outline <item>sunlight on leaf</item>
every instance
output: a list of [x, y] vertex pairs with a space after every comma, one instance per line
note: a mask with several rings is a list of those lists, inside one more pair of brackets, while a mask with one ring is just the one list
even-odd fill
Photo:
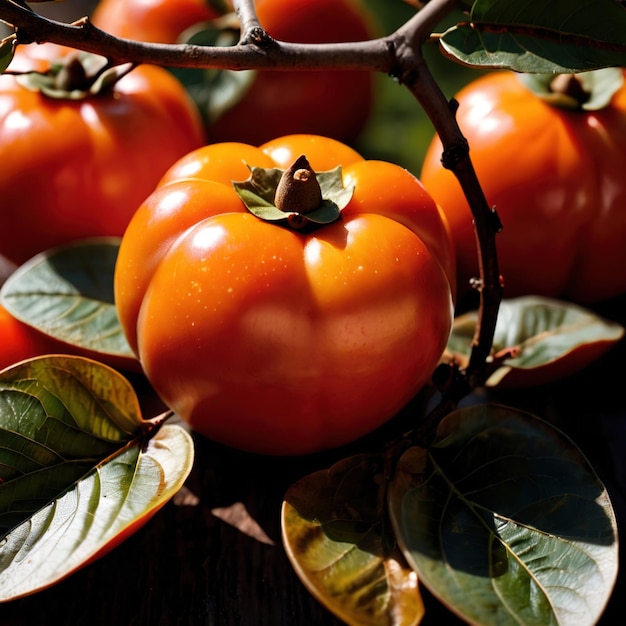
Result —
[[[573, 374], [592, 363], [624, 337], [624, 328], [619, 324], [602, 318], [590, 311], [572, 303], [534, 296], [528, 296], [502, 301], [498, 315], [494, 336], [492, 354], [503, 356], [500, 365], [487, 382], [487, 386], [528, 387], [540, 384], [546, 384]], [[466, 364], [470, 356], [478, 315], [475, 311], [458, 316], [455, 320], [452, 333], [448, 343], [448, 352], [462, 367]]]
[[52, 501], [6, 535], [0, 546], [0, 601], [11, 600], [51, 586], [122, 541], [155, 514], [178, 490], [190, 471], [193, 457], [193, 443], [188, 433], [181, 427], [164, 425], [146, 445], [140, 440], [95, 468], [65, 493]]
[[5, 532], [44, 505], [101, 461], [146, 429], [148, 423], [142, 420], [136, 394], [128, 381], [109, 368], [89, 360], [69, 357], [43, 357], [21, 363], [0, 373], [0, 532]]
[[0, 303], [17, 319], [56, 339], [94, 352], [108, 354], [135, 360], [121, 327], [114, 302], [113, 287], [113, 276], [120, 239], [108, 238], [81, 241], [39, 254], [16, 270], [7, 280], [0, 291]]
[[626, 66], [626, 45], [623, 34], [626, 29], [626, 11], [616, 0], [554, 0], [548, 4], [541, 0], [476, 0], [472, 9], [470, 20], [448, 30], [440, 41], [445, 54], [465, 64], [493, 68], [506, 68], [529, 73], [566, 73], [586, 71], [609, 66]]
[[21, 522], [91, 469], [96, 463], [141, 434], [148, 424], [141, 419], [138, 401], [130, 384], [118, 374], [103, 365], [76, 357], [41, 357], [0, 372], [0, 448], [2, 461], [0, 465], [0, 531], [7, 531], [14, 525]]
[[389, 538], [384, 536], [382, 503], [385, 484], [381, 457], [360, 455], [345, 459], [329, 469], [314, 473], [297, 482], [287, 491], [282, 513], [283, 542], [288, 556], [296, 572], [309, 591], [329, 610], [350, 625], [377, 626], [414, 626], [422, 620], [424, 610], [417, 586], [417, 578]]
[[130, 383], [116, 371], [95, 361], [71, 356], [47, 356], [24, 362], [0, 372], [0, 561], [0, 602], [28, 594], [55, 583], [129, 534], [173, 496], [190, 470], [193, 454], [191, 439], [181, 427], [162, 427], [153, 439], [147, 440], [159, 424], [142, 419], [137, 397]]
[[470, 623], [486, 625], [553, 625], [592, 626], [602, 613], [614, 586], [618, 564], [617, 522], [607, 492], [584, 457], [566, 436], [536, 417], [511, 408], [489, 405], [455, 411], [442, 421], [432, 449], [413, 447], [402, 456], [391, 484], [389, 499], [392, 521], [404, 553], [422, 581], [443, 603]]

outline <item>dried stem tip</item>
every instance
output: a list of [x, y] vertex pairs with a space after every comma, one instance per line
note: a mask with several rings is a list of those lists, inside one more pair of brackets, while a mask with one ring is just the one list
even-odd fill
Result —
[[580, 78], [574, 74], [558, 74], [550, 83], [550, 91], [572, 99], [580, 107], [589, 100], [591, 95], [585, 88]]
[[288, 213], [299, 213], [304, 214], [317, 208], [322, 202], [321, 190], [317, 178], [306, 157], [302, 154], [283, 174], [276, 189], [275, 206], [282, 211]]

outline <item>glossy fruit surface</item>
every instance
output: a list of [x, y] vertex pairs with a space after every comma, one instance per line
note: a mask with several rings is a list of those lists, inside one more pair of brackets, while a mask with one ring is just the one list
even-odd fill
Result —
[[[373, 75], [366, 71], [259, 71], [241, 99], [211, 122], [208, 131], [212, 142], [237, 141], [258, 145], [274, 137], [292, 133], [314, 133], [348, 141], [354, 140], [364, 127], [370, 116], [373, 94]], [[373, 20], [359, 0], [258, 0], [255, 6], [261, 24], [274, 39], [294, 43], [329, 43], [367, 40], [374, 36]], [[177, 0], [104, 0], [97, 8], [93, 17], [94, 23], [111, 34], [142, 41], [176, 42], [186, 28], [210, 18], [214, 10], [196, 0], [187, 0], [182, 4]]]
[[42, 355], [58, 352], [58, 343], [42, 334], [35, 331], [12, 316], [4, 307], [0, 306], [0, 370], [10, 366], [20, 361]]
[[197, 23], [213, 19], [220, 13], [206, 0], [101, 0], [95, 8], [91, 18], [93, 23], [101, 29], [118, 37], [156, 43], [174, 43], [182, 32]]
[[[566, 298], [582, 302], [591, 302], [612, 297], [626, 291], [626, 151], [626, 88], [622, 87], [613, 98], [609, 106], [595, 111], [571, 110], [549, 104], [526, 87], [514, 73], [498, 72], [489, 74], [471, 83], [458, 94], [458, 122], [470, 145], [470, 155], [489, 205], [495, 206], [504, 227], [497, 240], [500, 269], [504, 279], [506, 297], [532, 294]], [[421, 175], [423, 183], [447, 215], [456, 246], [460, 292], [465, 289], [470, 278], [477, 275], [476, 248], [471, 215], [464, 196], [452, 173], [441, 166], [441, 143], [435, 138], [428, 150]]]
[[[326, 137], [297, 135], [276, 139], [259, 148], [237, 143], [213, 144], [192, 152], [175, 164], [159, 186], [136, 213], [122, 241], [115, 271], [115, 298], [121, 323], [150, 381], [165, 403], [205, 436], [236, 448], [267, 454], [303, 454], [348, 443], [387, 421], [428, 381], [446, 345], [452, 321], [454, 265], [448, 231], [438, 209], [419, 181], [406, 170], [386, 162], [366, 161], [352, 149]], [[231, 182], [248, 179], [250, 167], [287, 168], [294, 154], [305, 154], [317, 173], [342, 165], [344, 186], [354, 185], [353, 194], [338, 220], [311, 231], [297, 231], [260, 219], [247, 210]]]
[[21, 361], [45, 355], [56, 354], [67, 354], [100, 360], [115, 368], [130, 372], [139, 372], [140, 368], [136, 360], [130, 358], [98, 353], [63, 342], [43, 333], [15, 318], [7, 309], [0, 305], [0, 371]]
[[[52, 97], [28, 88], [10, 75], [0, 76], [0, 150], [5, 156], [0, 174], [0, 254], [19, 264], [41, 251], [80, 238], [96, 236], [121, 236], [136, 208], [152, 190], [167, 168], [182, 155], [204, 143], [204, 133], [197, 111], [182, 86], [164, 69], [142, 65], [120, 79], [113, 87], [95, 95], [73, 99], [66, 96]], [[70, 51], [50, 44], [19, 46], [11, 69], [47, 70], [52, 60], [67, 59]]]

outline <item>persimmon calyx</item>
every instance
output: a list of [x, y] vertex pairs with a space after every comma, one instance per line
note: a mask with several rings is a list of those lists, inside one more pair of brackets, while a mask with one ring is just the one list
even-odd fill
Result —
[[284, 213], [290, 213], [294, 212], [305, 214], [316, 209], [322, 202], [321, 188], [315, 174], [310, 165], [305, 155], [302, 155], [292, 164], [290, 168], [284, 171], [277, 186], [274, 201], [276, 207]]
[[624, 71], [620, 68], [611, 67], [574, 74], [519, 74], [519, 80], [539, 97], [551, 105], [571, 110], [590, 111], [599, 110], [609, 105], [613, 97], [624, 83]]
[[132, 69], [133, 65], [129, 64], [111, 66], [107, 58], [91, 53], [77, 51], [70, 53], [67, 57], [52, 63], [47, 72], [27, 71], [16, 77], [19, 83], [24, 87], [33, 91], [37, 91], [51, 98], [77, 100], [105, 93], [112, 89], [116, 82]]
[[247, 180], [232, 183], [247, 209], [258, 218], [297, 230], [317, 228], [340, 219], [341, 211], [350, 201], [355, 187], [351, 186], [343, 187], [342, 171], [340, 166], [332, 170], [316, 173], [311, 167], [305, 155], [301, 155], [289, 169], [250, 167], [250, 176]]

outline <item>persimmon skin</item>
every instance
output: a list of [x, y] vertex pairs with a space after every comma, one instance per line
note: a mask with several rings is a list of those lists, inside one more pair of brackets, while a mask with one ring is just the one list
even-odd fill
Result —
[[206, 0], [100, 0], [94, 10], [91, 20], [97, 27], [118, 37], [156, 43], [175, 43], [182, 32], [195, 24], [216, 18], [218, 14]]
[[[19, 265], [42, 251], [83, 238], [106, 236], [121, 237], [134, 211], [156, 185], [170, 165], [185, 154], [205, 143], [205, 135], [198, 111], [181, 84], [167, 71], [159, 67], [142, 65], [121, 78], [110, 91], [78, 100], [52, 98], [23, 86], [11, 75], [0, 76], [0, 152], [7, 156], [0, 172], [0, 193], [3, 199], [0, 214], [0, 254]], [[19, 47], [10, 69], [46, 71], [52, 61], [66, 58], [72, 50], [51, 44], [32, 44]]]
[[[471, 159], [489, 205], [495, 207], [504, 229], [497, 237], [499, 266], [507, 298], [533, 294], [587, 303], [609, 299], [626, 292], [626, 182], [624, 175], [626, 158], [623, 147], [626, 141], [626, 86], [620, 89], [607, 107], [596, 111], [569, 110], [548, 104], [524, 85], [512, 71], [490, 73], [472, 82], [456, 95], [459, 105], [456, 115], [461, 130], [469, 142]], [[478, 276], [476, 242], [470, 210], [463, 193], [453, 174], [441, 165], [441, 142], [435, 137], [426, 153], [420, 179], [447, 216], [456, 250], [460, 296], [468, 292], [470, 279]]]
[[[207, 129], [211, 143], [235, 141], [258, 145], [275, 137], [298, 132], [328, 136], [347, 142], [354, 141], [369, 121], [374, 101], [374, 84], [372, 74], [366, 71], [316, 71], [312, 72], [259, 70], [242, 98], [209, 123]], [[370, 40], [378, 33], [374, 21], [361, 0], [257, 0], [255, 7], [261, 25], [274, 39], [295, 43], [330, 43]], [[203, 0], [102, 0], [95, 10], [92, 20], [96, 26], [116, 36], [142, 41], [176, 43], [187, 28], [216, 18], [216, 11]]]
[[11, 315], [4, 307], [0, 306], [0, 370], [4, 369], [23, 360], [46, 354], [58, 352], [58, 344], [44, 335], [34, 330]]
[[[427, 383], [445, 348], [453, 316], [453, 265], [450, 240], [436, 205], [417, 180], [399, 167], [368, 160], [327, 138], [298, 135], [275, 139], [266, 146], [245, 151], [246, 164], [242, 164], [242, 149], [223, 143], [224, 159], [217, 158], [221, 144], [206, 146], [172, 166], [172, 172], [186, 172], [196, 162], [195, 178], [177, 178], [170, 172], [137, 212], [122, 241], [115, 271], [115, 297], [121, 322], [150, 382], [165, 403], [200, 433], [223, 444], [256, 453], [280, 455], [304, 454], [343, 445], [375, 429], [397, 413]], [[271, 155], [288, 155], [302, 149], [317, 172], [343, 164], [331, 156], [345, 154], [344, 183], [355, 183], [355, 192], [338, 221], [306, 234], [261, 220], [248, 212], [232, 186], [224, 183], [230, 165], [236, 181], [244, 165], [278, 166]], [[211, 162], [220, 181], [212, 180]]]

